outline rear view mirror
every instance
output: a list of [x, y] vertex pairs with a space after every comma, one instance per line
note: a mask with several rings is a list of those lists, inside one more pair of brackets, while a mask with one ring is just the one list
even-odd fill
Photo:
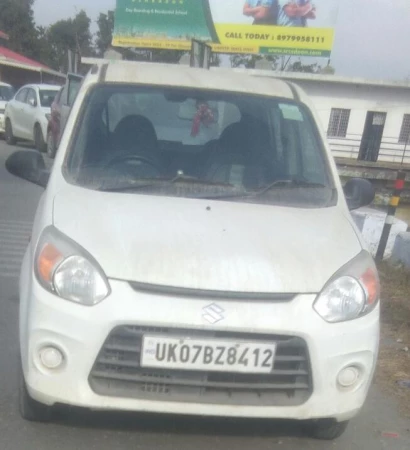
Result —
[[348, 181], [344, 187], [344, 191], [349, 210], [354, 210], [371, 204], [375, 197], [375, 190], [372, 184], [367, 180], [359, 178], [353, 178]]
[[33, 107], [37, 107], [37, 102], [34, 98], [30, 98], [28, 104], [29, 102], [29, 105]]
[[35, 184], [44, 188], [47, 186], [50, 174], [50, 172], [46, 169], [43, 157], [38, 152], [30, 151], [19, 151], [12, 154], [6, 161], [6, 170], [13, 175]]

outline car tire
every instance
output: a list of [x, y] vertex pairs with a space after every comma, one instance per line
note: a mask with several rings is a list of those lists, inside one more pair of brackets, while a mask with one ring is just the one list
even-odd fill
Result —
[[332, 440], [336, 439], [342, 435], [345, 431], [348, 425], [349, 421], [338, 422], [333, 419], [323, 419], [319, 420], [312, 421], [307, 424], [307, 434], [311, 437], [320, 440]]
[[19, 401], [19, 405], [20, 413], [22, 418], [28, 421], [35, 422], [50, 422], [52, 418], [53, 407], [45, 405], [31, 398], [28, 392], [22, 369], [20, 364], [20, 370]]
[[56, 146], [54, 136], [51, 130], [48, 132], [47, 139], [47, 155], [48, 157], [53, 159], [55, 157], [56, 151]]
[[47, 148], [46, 147], [46, 143], [44, 139], [43, 133], [39, 124], [36, 124], [34, 128], [34, 140], [36, 149], [41, 152], [45, 152]]
[[13, 131], [12, 125], [10, 119], [8, 119], [6, 120], [5, 133], [5, 138], [8, 145], [14, 145], [16, 144], [16, 140], [14, 136]]

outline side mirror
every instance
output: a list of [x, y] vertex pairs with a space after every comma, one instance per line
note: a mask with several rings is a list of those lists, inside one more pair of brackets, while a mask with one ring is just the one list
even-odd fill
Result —
[[358, 178], [353, 178], [348, 181], [344, 187], [344, 191], [349, 210], [354, 210], [368, 205], [372, 203], [375, 197], [375, 190], [373, 186], [370, 181], [364, 179]]
[[47, 186], [50, 174], [50, 172], [46, 167], [42, 156], [38, 152], [30, 151], [17, 151], [10, 156], [6, 161], [6, 170], [13, 175], [35, 184], [44, 188]]
[[33, 107], [37, 107], [37, 102], [34, 98], [30, 98], [29, 101], [29, 105]]

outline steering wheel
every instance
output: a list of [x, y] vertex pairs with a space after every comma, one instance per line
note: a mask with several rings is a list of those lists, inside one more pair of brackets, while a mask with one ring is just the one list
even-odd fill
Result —
[[157, 163], [151, 159], [145, 156], [139, 155], [133, 155], [127, 154], [129, 155], [121, 155], [114, 158], [110, 161], [108, 163], [106, 168], [110, 168], [116, 165], [129, 162], [138, 161], [150, 166], [159, 172], [161, 172], [160, 168], [159, 168]]

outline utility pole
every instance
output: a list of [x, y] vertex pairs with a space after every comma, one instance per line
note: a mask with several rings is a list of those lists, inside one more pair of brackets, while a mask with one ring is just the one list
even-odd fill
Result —
[[395, 213], [400, 202], [400, 197], [403, 190], [404, 189], [406, 174], [404, 171], [398, 171], [397, 178], [395, 184], [395, 189], [391, 198], [385, 222], [376, 256], [376, 261], [380, 262], [383, 261], [384, 256], [388, 240], [392, 226], [394, 222]]

